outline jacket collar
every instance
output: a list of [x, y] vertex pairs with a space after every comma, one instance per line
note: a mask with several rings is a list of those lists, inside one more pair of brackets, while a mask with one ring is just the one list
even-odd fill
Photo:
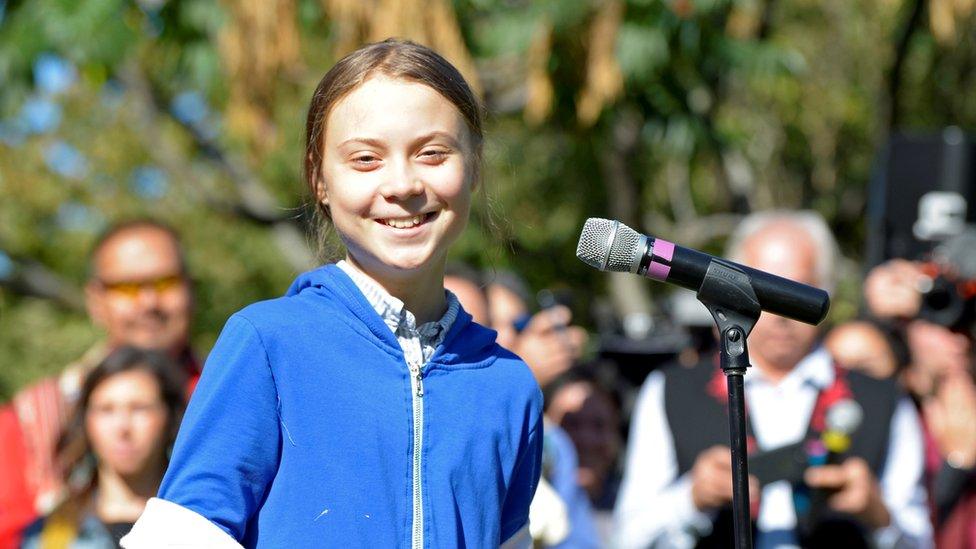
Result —
[[[373, 307], [353, 280], [340, 268], [334, 264], [327, 264], [299, 275], [286, 292], [285, 296], [312, 295], [329, 295], [363, 323], [375, 340], [390, 353], [402, 358], [403, 353], [395, 335]], [[455, 320], [451, 324], [430, 362], [447, 366], [454, 365], [473, 365], [489, 358], [491, 349], [495, 344], [496, 332], [473, 323], [470, 315], [459, 304]]]

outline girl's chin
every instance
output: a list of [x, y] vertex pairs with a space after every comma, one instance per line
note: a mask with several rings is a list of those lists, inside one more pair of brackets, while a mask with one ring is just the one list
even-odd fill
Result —
[[358, 265], [369, 274], [370, 270], [378, 269], [390, 274], [411, 274], [424, 272], [432, 267], [430, 255], [425, 252], [419, 251], [415, 253], [406, 253], [393, 256], [388, 255], [382, 256], [370, 255], [369, 261], [363, 261], [353, 256], [356, 263]]

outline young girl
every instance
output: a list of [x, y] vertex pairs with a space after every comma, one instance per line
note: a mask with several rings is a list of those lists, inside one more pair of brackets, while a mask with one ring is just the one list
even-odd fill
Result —
[[475, 323], [442, 284], [448, 248], [465, 227], [478, 177], [482, 140], [480, 105], [458, 71], [435, 52], [411, 42], [390, 40], [366, 46], [341, 60], [324, 76], [313, 96], [308, 115], [305, 175], [319, 210], [337, 232], [347, 250], [344, 260], [301, 275], [283, 298], [251, 305], [230, 318], [209, 358], [186, 415], [162, 488], [125, 542], [128, 548], [169, 546], [258, 547], [477, 547], [528, 546], [528, 509], [541, 471], [541, 394], [524, 362], [495, 344], [495, 333]]
[[37, 521], [25, 533], [22, 548], [42, 547], [107, 548], [118, 547], [118, 540], [127, 532], [143, 510], [147, 501], [158, 489], [167, 464], [167, 449], [172, 445], [184, 406], [184, 379], [176, 373], [179, 369], [163, 354], [122, 346], [110, 354], [85, 378], [76, 411], [58, 445], [58, 459], [65, 473], [64, 484], [73, 490], [67, 498], [49, 515]]

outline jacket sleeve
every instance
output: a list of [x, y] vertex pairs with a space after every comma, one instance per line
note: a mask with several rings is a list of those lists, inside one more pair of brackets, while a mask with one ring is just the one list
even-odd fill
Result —
[[535, 419], [535, 423], [529, 432], [526, 441], [518, 455], [515, 469], [512, 475], [501, 516], [501, 541], [504, 547], [521, 547], [516, 539], [526, 538], [531, 543], [528, 533], [529, 508], [537, 487], [541, 474], [543, 431], [543, 425], [541, 413]]
[[281, 435], [278, 414], [278, 396], [267, 355], [259, 333], [247, 318], [235, 314], [227, 323], [207, 361], [182, 423], [169, 466], [160, 488], [159, 497], [201, 515], [238, 540], [243, 539], [248, 522], [263, 500], [276, 473], [280, 458]]

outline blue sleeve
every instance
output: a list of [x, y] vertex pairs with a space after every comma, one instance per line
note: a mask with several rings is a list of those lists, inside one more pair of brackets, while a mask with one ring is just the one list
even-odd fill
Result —
[[535, 424], [529, 433], [525, 443], [518, 456], [515, 469], [511, 479], [502, 512], [500, 541], [504, 542], [526, 525], [529, 518], [529, 508], [541, 476], [541, 468], [543, 444], [543, 422], [540, 414]]
[[280, 456], [280, 430], [278, 418], [278, 398], [264, 346], [254, 326], [246, 318], [236, 315], [229, 319], [209, 357], [182, 422], [168, 469], [160, 488], [159, 497], [187, 508], [210, 520], [237, 540], [243, 539], [249, 519], [263, 500], [278, 467]]

